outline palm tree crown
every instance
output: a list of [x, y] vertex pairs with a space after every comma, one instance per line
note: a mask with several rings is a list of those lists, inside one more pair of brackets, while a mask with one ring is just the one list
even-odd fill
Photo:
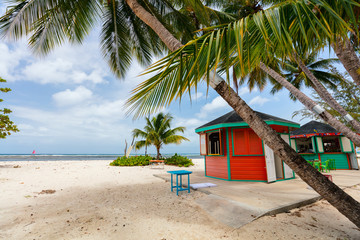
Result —
[[[303, 53], [302, 59], [307, 67], [314, 75], [320, 82], [324, 84], [331, 89], [335, 89], [338, 83], [344, 80], [342, 78], [339, 74], [335, 74], [330, 71], [331, 64], [337, 63], [340, 61], [336, 58], [322, 59], [318, 58], [319, 53], [318, 51], [314, 51], [310, 53]], [[281, 65], [281, 71], [284, 77], [294, 86], [299, 89], [303, 86], [307, 87], [314, 88], [313, 84], [299, 66], [296, 61], [286, 59]], [[277, 82], [272, 81], [274, 85], [271, 91], [274, 94], [283, 88], [283, 86]], [[295, 101], [296, 97], [290, 92], [289, 95], [291, 99]]]
[[184, 127], [178, 127], [171, 129], [171, 124], [173, 117], [169, 114], [164, 115], [163, 113], [159, 113], [159, 114], [151, 119], [147, 117], [146, 120], [147, 124], [144, 128], [144, 130], [136, 129], [133, 130], [133, 135], [135, 138], [140, 137], [145, 139], [136, 142], [135, 147], [137, 150], [145, 146], [154, 145], [157, 151], [157, 160], [160, 156], [160, 150], [163, 145], [174, 143], [179, 145], [183, 141], [190, 141], [183, 136], [175, 134], [179, 132], [183, 133], [186, 128]]

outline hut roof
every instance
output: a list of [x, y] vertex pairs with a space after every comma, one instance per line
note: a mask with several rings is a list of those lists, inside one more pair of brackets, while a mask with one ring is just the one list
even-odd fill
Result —
[[318, 133], [338, 133], [338, 131], [329, 125], [327, 124], [316, 121], [310, 121], [310, 122], [291, 132], [291, 136], [296, 135], [302, 135]]
[[[236, 125], [243, 126], [248, 126], [244, 121], [235, 111], [232, 111], [228, 113], [205, 124], [195, 129], [197, 130], [194, 131], [198, 132], [202, 129], [206, 127], [212, 127], [210, 126], [221, 125], [218, 127], [225, 127], [225, 125], [234, 126], [238, 126]], [[267, 114], [255, 111], [256, 114], [263, 120], [269, 124], [277, 124], [275, 123], [271, 123], [272, 121], [285, 123], [285, 124], [290, 126], [299, 127], [299, 124], [288, 120], [277, 117]]]

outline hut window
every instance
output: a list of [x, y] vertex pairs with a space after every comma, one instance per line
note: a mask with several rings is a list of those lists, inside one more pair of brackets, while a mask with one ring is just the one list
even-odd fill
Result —
[[341, 148], [339, 140], [339, 137], [335, 136], [326, 136], [321, 140], [323, 140], [324, 152], [341, 152]]
[[220, 155], [222, 154], [221, 139], [221, 133], [220, 131], [218, 132], [213, 132], [208, 134], [208, 155]]
[[298, 138], [297, 140], [296, 138], [297, 149], [299, 153], [314, 153], [314, 150], [312, 140], [311, 138]]

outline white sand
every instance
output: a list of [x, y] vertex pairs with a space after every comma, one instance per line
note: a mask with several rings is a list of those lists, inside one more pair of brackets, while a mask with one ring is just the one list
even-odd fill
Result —
[[[360, 239], [360, 231], [351, 223], [326, 202], [322, 201], [300, 209], [295, 209], [289, 213], [279, 214], [275, 216], [261, 218], [239, 229], [235, 229], [225, 226], [214, 219], [196, 205], [195, 200], [205, 194], [198, 191], [193, 191], [189, 194], [182, 194], [178, 197], [170, 191], [170, 184], [152, 175], [180, 168], [167, 166], [164, 170], [154, 169], [147, 167], [109, 167], [109, 161], [53, 161], [51, 162], [0, 162], [0, 239], [160, 239], [313, 239]], [[346, 190], [359, 201], [360, 199], [360, 187], [359, 186]], [[203, 169], [203, 159], [194, 160], [196, 165], [188, 169]], [[51, 194], [38, 194], [43, 190], [56, 190]], [[13, 168], [17, 164], [21, 168]]]

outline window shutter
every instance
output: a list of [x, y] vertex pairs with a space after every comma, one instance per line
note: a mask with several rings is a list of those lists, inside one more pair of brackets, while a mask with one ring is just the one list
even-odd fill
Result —
[[219, 151], [219, 155], [223, 155], [223, 142], [222, 135], [222, 131], [223, 130], [219, 129], [219, 134], [220, 146], [218, 147], [220, 147]]
[[317, 153], [316, 146], [315, 137], [311, 137], [313, 152], [316, 153]]
[[202, 133], [201, 135], [200, 133], [200, 155], [207, 155], [207, 142], [206, 133]]
[[352, 145], [351, 141], [349, 141], [351, 140], [343, 136], [341, 136], [340, 139], [341, 146], [342, 152], [353, 152]]
[[324, 153], [324, 148], [323, 144], [322, 137], [315, 137], [317, 145], [317, 149], [319, 153]]

